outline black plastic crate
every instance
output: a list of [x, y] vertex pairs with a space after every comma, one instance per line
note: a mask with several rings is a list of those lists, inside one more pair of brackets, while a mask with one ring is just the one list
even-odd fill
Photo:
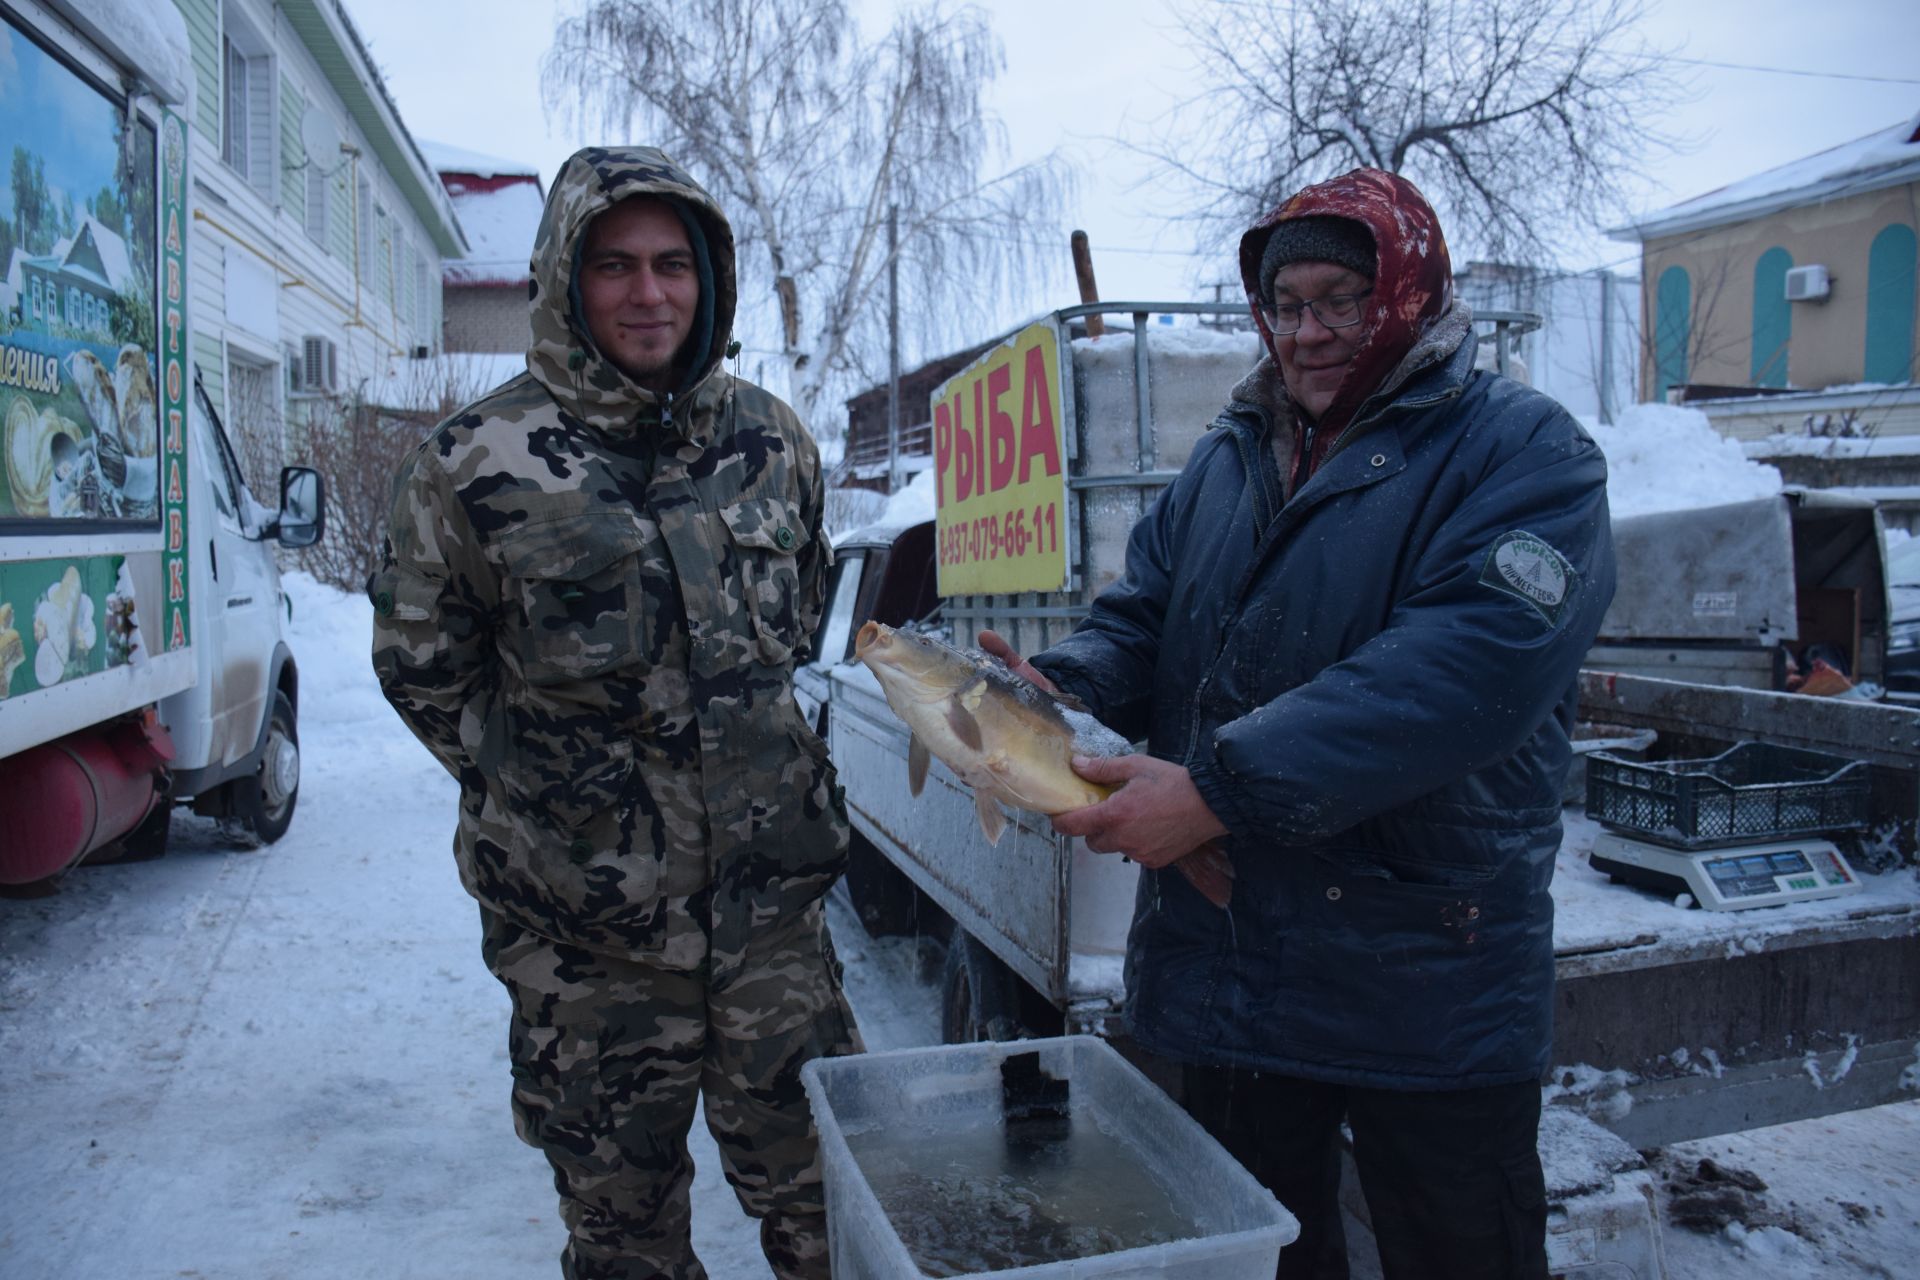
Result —
[[1863, 828], [1867, 824], [1870, 784], [1867, 764], [1813, 751], [1746, 741], [1716, 756], [1703, 759], [1640, 762], [1597, 751], [1587, 759], [1586, 812], [1589, 817], [1609, 827], [1675, 848], [1696, 849]]

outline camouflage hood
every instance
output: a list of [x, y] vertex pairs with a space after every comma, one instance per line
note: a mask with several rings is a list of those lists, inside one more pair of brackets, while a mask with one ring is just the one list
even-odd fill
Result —
[[660, 397], [638, 386], [598, 352], [579, 310], [575, 282], [577, 264], [590, 222], [605, 210], [632, 196], [655, 196], [669, 201], [686, 221], [700, 267], [702, 303], [682, 354], [690, 366], [679, 372], [671, 403], [691, 396], [696, 404], [719, 391], [723, 378], [713, 378], [726, 353], [736, 309], [735, 252], [731, 225], [709, 194], [660, 150], [650, 147], [584, 148], [569, 158], [554, 181], [543, 212], [530, 265], [532, 343], [528, 352], [528, 369], [564, 409], [602, 429], [629, 427], [638, 418], [655, 418]]

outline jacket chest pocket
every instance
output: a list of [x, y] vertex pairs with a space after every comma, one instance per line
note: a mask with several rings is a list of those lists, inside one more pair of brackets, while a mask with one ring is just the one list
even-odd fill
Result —
[[504, 643], [519, 656], [523, 677], [530, 686], [585, 680], [645, 659], [649, 599], [643, 582], [647, 549], [653, 542], [650, 523], [631, 512], [608, 512], [562, 518], [518, 529], [500, 540], [497, 551], [504, 574], [503, 595], [522, 615]]
[[783, 498], [760, 498], [721, 508], [720, 515], [730, 535], [737, 564], [739, 590], [751, 620], [757, 656], [764, 662], [775, 665], [787, 663], [804, 638], [803, 607], [798, 558], [810, 540], [796, 503]]

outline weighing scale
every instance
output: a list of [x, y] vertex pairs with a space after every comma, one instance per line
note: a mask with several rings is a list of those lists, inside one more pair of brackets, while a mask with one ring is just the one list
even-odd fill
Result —
[[1683, 850], [1606, 831], [1596, 836], [1589, 864], [1616, 880], [1670, 895], [1689, 894], [1697, 905], [1710, 910], [1728, 911], [1843, 896], [1864, 888], [1834, 842], [1815, 838], [1748, 844], [1724, 848]]

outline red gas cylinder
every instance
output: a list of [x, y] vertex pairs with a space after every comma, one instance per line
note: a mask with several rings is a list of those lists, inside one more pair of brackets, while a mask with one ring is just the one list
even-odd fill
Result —
[[175, 753], [167, 730], [149, 716], [89, 729], [19, 753], [0, 764], [0, 884], [26, 884], [49, 877], [97, 849], [127, 834], [142, 822], [155, 804], [161, 770]]

